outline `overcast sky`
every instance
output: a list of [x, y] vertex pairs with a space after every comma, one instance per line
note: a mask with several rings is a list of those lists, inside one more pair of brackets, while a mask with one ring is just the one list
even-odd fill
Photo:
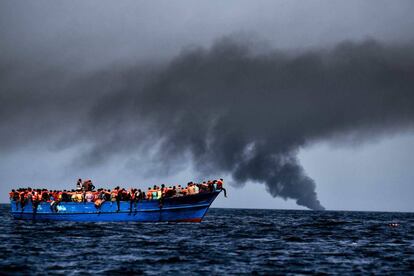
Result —
[[[134, 148], [118, 148], [117, 144], [99, 143], [113, 148], [107, 156], [90, 145], [102, 140], [108, 121], [128, 135], [130, 122], [122, 126], [112, 118], [121, 111], [112, 108], [115, 115], [105, 117], [105, 105], [101, 104], [102, 95], [110, 95], [109, 106], [118, 101], [123, 107], [127, 101], [148, 100], [147, 91], [158, 92], [154, 85], [138, 98], [126, 90], [142, 85], [130, 78], [140, 73], [145, 80], [172, 79], [170, 69], [161, 69], [172, 60], [173, 72], [181, 70], [180, 62], [187, 61], [201, 47], [207, 53], [200, 55], [205, 64], [214, 59], [223, 45], [217, 42], [229, 37], [246, 45], [253, 44], [253, 52], [308, 53], [315, 51], [332, 66], [339, 50], [324, 54], [347, 41], [358, 46], [349, 46], [352, 52], [365, 55], [364, 49], [378, 49], [365, 44], [371, 40], [386, 48], [388, 70], [405, 70], [414, 77], [412, 59], [414, 31], [414, 1], [237, 1], [49, 1], [0, 1], [0, 115], [0, 202], [7, 202], [7, 191], [13, 187], [32, 185], [51, 188], [65, 188], [75, 184], [77, 177], [92, 178], [97, 186], [110, 187], [116, 185], [145, 187], [160, 183], [175, 184], [216, 176], [213, 172], [200, 169], [199, 160], [185, 162], [170, 153], [151, 155], [149, 150], [138, 151]], [[270, 145], [275, 136], [262, 134], [261, 139], [269, 138], [264, 148], [275, 150], [274, 156], [297, 157], [299, 166], [311, 180], [303, 185], [316, 183], [317, 198], [326, 209], [343, 210], [413, 211], [414, 147], [413, 119], [410, 112], [399, 113], [395, 108], [409, 108], [414, 105], [412, 97], [403, 98], [408, 81], [395, 89], [396, 103], [387, 118], [350, 121], [341, 128], [315, 133], [307, 131], [303, 141], [292, 143], [286, 151]], [[218, 171], [217, 177], [224, 177], [229, 186], [229, 199], [220, 198], [214, 203], [214, 207], [261, 208], [305, 208], [297, 205], [294, 193], [278, 194], [274, 199], [266, 190], [272, 184], [262, 185], [252, 175], [242, 176], [231, 168]], [[85, 130], [84, 114], [92, 115], [94, 125], [106, 125], [95, 129], [96, 137]], [[262, 70], [263, 59], [255, 56], [247, 60]], [[122, 138], [124, 144], [148, 147], [148, 142], [138, 143]], [[273, 53], [269, 59], [276, 63], [286, 61]], [[99, 153], [101, 158], [84, 157], [84, 152]], [[147, 123], [140, 114], [134, 124], [143, 125]], [[156, 113], [150, 122], [166, 118]], [[353, 124], [357, 125], [357, 139], [353, 139]], [[400, 61], [395, 64], [387, 58], [395, 56]], [[324, 115], [335, 117], [335, 109]], [[301, 78], [292, 81], [299, 83], [309, 81]], [[410, 53], [407, 59], [397, 53]], [[160, 167], [163, 158], [171, 160]], [[248, 132], [250, 122], [246, 124], [246, 129], [242, 133]], [[167, 134], [167, 140], [178, 136]], [[289, 84], [292, 79], [290, 75], [285, 81]], [[262, 178], [264, 183], [274, 178]], [[253, 120], [252, 126], [262, 125]], [[175, 144], [176, 149], [187, 148]], [[205, 160], [212, 160], [204, 152]], [[366, 87], [376, 87], [371, 82]], [[295, 64], [286, 60], [288, 66]], [[102, 104], [108, 104], [106, 97]], [[155, 73], [147, 68], [155, 68]]]

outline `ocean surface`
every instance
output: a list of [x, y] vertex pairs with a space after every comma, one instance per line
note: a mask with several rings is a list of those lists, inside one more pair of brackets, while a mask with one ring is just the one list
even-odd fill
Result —
[[414, 274], [414, 213], [392, 213], [370, 212], [273, 210], [215, 209], [210, 209], [203, 222], [198, 224], [188, 223], [92, 223], [15, 221], [9, 216], [9, 205], [0, 205], [0, 274], [93, 274], [98, 273], [111, 275], [131, 273], [142, 274], [215, 274], [219, 275], [236, 274], [369, 274]]

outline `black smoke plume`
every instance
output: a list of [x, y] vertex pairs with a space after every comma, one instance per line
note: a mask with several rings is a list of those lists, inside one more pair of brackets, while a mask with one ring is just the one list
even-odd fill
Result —
[[83, 164], [90, 165], [109, 160], [112, 156], [156, 155], [161, 167], [183, 168], [179, 165], [191, 163], [199, 172], [208, 175], [230, 174], [237, 186], [249, 181], [263, 183], [272, 196], [293, 199], [300, 205], [317, 210], [324, 209], [317, 198], [314, 181], [305, 173], [297, 158], [298, 151], [310, 143], [347, 137], [356, 142], [394, 133], [404, 129], [411, 129], [414, 121], [414, 45], [384, 45], [371, 40], [360, 43], [344, 42], [330, 49], [316, 49], [298, 52], [280, 51], [256, 51], [254, 46], [223, 38], [209, 49], [197, 48], [185, 51], [165, 64], [153, 64], [108, 68], [102, 72], [75, 75], [67, 69], [54, 68], [46, 70], [25, 64], [26, 72], [4, 61], [0, 68], [1, 92], [0, 96], [1, 150], [5, 151], [32, 144], [49, 143], [54, 148], [70, 147], [77, 144], [88, 144], [88, 150], [82, 153]]

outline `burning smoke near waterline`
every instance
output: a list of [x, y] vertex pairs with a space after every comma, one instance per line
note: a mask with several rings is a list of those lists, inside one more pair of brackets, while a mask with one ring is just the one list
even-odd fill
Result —
[[104, 72], [77, 77], [65, 70], [33, 71], [23, 74], [18, 66], [11, 66], [4, 62], [0, 69], [1, 151], [9, 150], [29, 144], [50, 143], [56, 148], [67, 147], [82, 143], [88, 145], [87, 151], [81, 154], [85, 165], [99, 164], [121, 154], [131, 159], [138, 149], [142, 157], [150, 153], [159, 156], [163, 166], [167, 167], [190, 160], [196, 170], [206, 174], [231, 174], [235, 183], [241, 185], [249, 181], [263, 183], [272, 196], [293, 199], [300, 205], [313, 209], [324, 209], [317, 198], [314, 181], [307, 175], [297, 159], [298, 151], [310, 143], [351, 135], [355, 142], [413, 127], [414, 118], [414, 46], [383, 45], [374, 41], [359, 43], [342, 43], [331, 49], [316, 49], [294, 53], [285, 51], [256, 52], [254, 47], [229, 39], [222, 39], [209, 49], [199, 48], [187, 50], [166, 64], [107, 67]]

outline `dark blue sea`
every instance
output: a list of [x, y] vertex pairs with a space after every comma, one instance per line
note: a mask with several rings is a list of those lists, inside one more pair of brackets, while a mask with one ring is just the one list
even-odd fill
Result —
[[1, 222], [0, 231], [0, 274], [106, 274], [110, 275], [123, 274], [215, 274], [219, 275], [232, 274], [414, 274], [414, 213], [354, 212], [338, 211], [255, 210], [233, 209], [210, 209], [203, 222], [198, 224], [186, 223], [91, 223], [14, 221], [9, 214], [9, 205], [0, 205]]

